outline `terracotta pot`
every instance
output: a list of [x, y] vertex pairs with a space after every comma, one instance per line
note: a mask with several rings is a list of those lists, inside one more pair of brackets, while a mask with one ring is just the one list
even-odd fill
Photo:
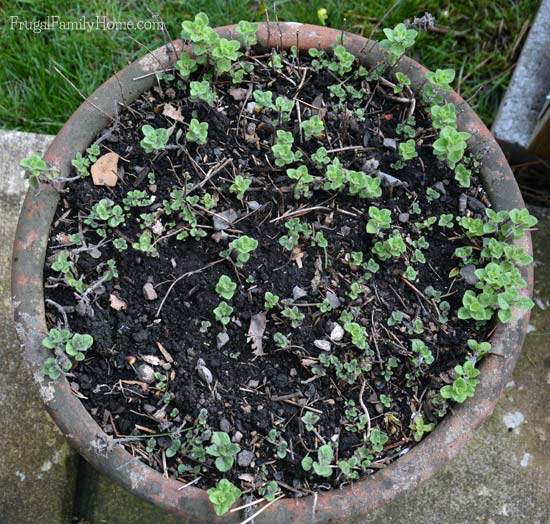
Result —
[[[47, 355], [40, 343], [47, 332], [43, 293], [43, 268], [48, 235], [59, 197], [57, 192], [43, 184], [39, 193], [29, 190], [23, 205], [14, 246], [12, 284], [15, 318], [24, 358], [29, 365], [47, 410], [70, 442], [86, 460], [117, 483], [139, 496], [192, 523], [239, 522], [243, 519], [239, 512], [231, 513], [220, 519], [216, 517], [205, 491], [192, 486], [181, 490], [182, 483], [165, 479], [161, 474], [134, 458], [119, 444], [113, 444], [110, 436], [106, 435], [73, 394], [65, 377], [51, 383], [42, 376], [41, 367]], [[459, 406], [437, 426], [436, 430], [401, 458], [372, 476], [343, 489], [297, 499], [284, 499], [272, 505], [256, 519], [255, 523], [340, 523], [361, 522], [364, 515], [431, 477], [469, 441], [475, 431], [491, 413], [505, 384], [509, 381], [526, 333], [529, 313], [514, 308], [512, 321], [505, 325], [499, 324], [491, 340], [493, 350], [498, 356], [490, 355], [482, 362], [480, 380], [475, 397]], [[118, 101], [128, 103], [153, 86], [154, 71], [171, 67], [186, 47], [177, 40], [141, 58], [104, 83], [78, 108], [55, 138], [44, 157], [66, 177], [76, 152], [83, 152], [98, 132], [106, 126]], [[473, 134], [469, 142], [472, 153], [482, 153], [483, 165], [481, 173], [484, 185], [495, 209], [524, 208], [524, 203], [516, 182], [502, 152], [486, 127], [458, 94], [451, 92], [446, 98], [458, 107], [458, 128]], [[339, 30], [297, 23], [260, 24], [258, 39], [263, 47], [287, 48], [297, 44], [303, 49], [313, 47], [328, 48], [343, 35]], [[368, 66], [384, 61], [385, 52], [374, 42], [353, 34], [343, 33], [345, 47]], [[426, 68], [404, 56], [397, 67], [411, 78], [413, 87], [418, 89], [425, 81]], [[533, 269], [529, 267], [521, 270], [528, 283], [525, 295], [532, 295]], [[515, 244], [531, 254], [531, 235], [527, 234]], [[216, 29], [221, 36], [235, 38], [234, 25]]]

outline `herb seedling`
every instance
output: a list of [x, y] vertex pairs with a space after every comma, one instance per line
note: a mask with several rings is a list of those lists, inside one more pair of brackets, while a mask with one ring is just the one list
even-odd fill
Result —
[[240, 498], [242, 491], [228, 480], [224, 478], [218, 481], [216, 487], [211, 488], [207, 491], [210, 502], [213, 504], [215, 511], [218, 516], [221, 516], [228, 512], [233, 504]]
[[196, 102], [199, 100], [203, 101], [212, 106], [216, 99], [216, 96], [212, 89], [208, 80], [204, 80], [202, 81], [193, 81], [189, 83], [190, 89], [190, 99], [192, 102]]
[[319, 421], [320, 417], [316, 414], [310, 411], [306, 411], [306, 412], [301, 418], [301, 419], [304, 424], [306, 430], [312, 432], [315, 428], [315, 424]]
[[287, 441], [283, 439], [280, 433], [277, 429], [273, 428], [267, 433], [266, 439], [269, 443], [273, 444], [276, 448], [276, 453], [279, 458], [283, 459], [287, 456], [288, 450], [288, 445]]
[[289, 347], [290, 343], [289, 339], [282, 333], [280, 332], [275, 332], [273, 336], [273, 339], [276, 346], [281, 349], [285, 349]]
[[386, 261], [393, 256], [397, 258], [401, 256], [406, 250], [406, 246], [402, 236], [398, 231], [394, 231], [388, 239], [384, 241], [376, 241], [373, 247], [373, 251], [382, 261]]
[[155, 198], [154, 196], [148, 196], [145, 191], [137, 190], [130, 190], [127, 194], [123, 199], [123, 204], [126, 210], [127, 210], [133, 207], [146, 207], [150, 205], [154, 202]]
[[318, 460], [315, 461], [309, 456], [304, 457], [301, 462], [302, 467], [304, 471], [310, 471], [312, 467], [315, 473], [320, 476], [329, 478], [332, 474], [331, 464], [334, 459], [334, 452], [330, 444], [323, 444], [317, 451]]
[[425, 343], [419, 339], [411, 339], [411, 348], [413, 352], [419, 355], [416, 360], [417, 365], [420, 365], [424, 363], [428, 365], [432, 364], [434, 362], [434, 358], [432, 353]]
[[362, 326], [355, 322], [346, 322], [344, 325], [344, 330], [349, 333], [352, 339], [352, 344], [359, 348], [359, 349], [364, 350], [368, 348], [368, 346], [365, 327]]
[[406, 162], [418, 156], [416, 149], [416, 144], [414, 139], [410, 139], [405, 142], [401, 142], [399, 145], [399, 151], [401, 159]]
[[240, 46], [240, 42], [236, 40], [230, 40], [223, 38], [218, 38], [212, 47], [210, 53], [210, 57], [213, 62], [217, 74], [219, 74], [230, 71], [233, 62], [234, 62], [240, 58], [241, 54], [239, 50]]
[[294, 101], [282, 96], [278, 96], [275, 101], [273, 108], [277, 112], [278, 116], [278, 124], [281, 125], [281, 124], [289, 121], [291, 113], [294, 107]]
[[434, 154], [441, 160], [446, 160], [450, 168], [454, 169], [456, 165], [462, 158], [467, 146], [466, 141], [471, 137], [471, 133], [457, 131], [454, 127], [446, 126], [441, 129], [438, 139], [433, 144]]
[[[327, 153], [326, 147], [320, 146], [311, 156], [312, 161], [316, 164], [317, 167], [321, 168], [326, 165], [330, 163], [330, 158]], [[342, 183], [343, 185], [343, 178]]]
[[418, 32], [413, 29], [408, 29], [403, 23], [399, 23], [393, 29], [385, 28], [382, 30], [387, 38], [380, 42], [381, 47], [385, 48], [389, 53], [389, 61], [390, 65], [395, 65], [408, 48], [413, 47]]
[[393, 88], [394, 95], [395, 94], [399, 94], [403, 92], [404, 87], [407, 87], [411, 85], [411, 81], [409, 77], [403, 73], [398, 71], [395, 74], [396, 84]]
[[231, 300], [237, 288], [237, 283], [233, 282], [231, 278], [226, 275], [221, 275], [216, 285], [215, 289], [217, 294], [222, 298], [226, 300]]
[[371, 234], [380, 235], [381, 231], [390, 227], [391, 225], [391, 211], [387, 209], [380, 209], [375, 206], [369, 206], [368, 213], [370, 218], [366, 225], [366, 229], [367, 233]]
[[267, 291], [264, 296], [264, 307], [266, 310], [270, 310], [275, 308], [279, 302], [280, 298], [277, 295]]
[[[56, 380], [61, 376], [62, 370], [56, 358], [54, 357], [48, 357], [45, 361], [42, 370], [43, 375], [47, 377], [51, 380]], [[69, 367], [70, 370], [70, 364]]]
[[258, 24], [242, 20], [236, 25], [235, 31], [239, 36], [241, 41], [245, 48], [249, 49], [249, 48], [257, 43], [257, 38]]
[[192, 117], [186, 134], [186, 138], [189, 142], [193, 142], [202, 145], [207, 142], [208, 128], [208, 122], [200, 122], [196, 119]]
[[424, 100], [427, 104], [432, 103], [438, 104], [440, 105], [444, 103], [444, 99], [439, 92], [447, 92], [451, 90], [450, 84], [452, 83], [455, 77], [455, 71], [452, 69], [438, 69], [434, 72], [429, 71], [426, 75], [428, 82], [423, 86], [422, 95]]
[[158, 256], [158, 251], [154, 246], [152, 240], [152, 233], [148, 230], [142, 232], [138, 238], [137, 242], [132, 243], [132, 248], [138, 251], [148, 254], [152, 256]]
[[305, 317], [296, 306], [290, 307], [286, 306], [281, 313], [283, 316], [291, 321], [291, 325], [294, 329], [300, 327]]
[[146, 153], [162, 150], [166, 147], [171, 133], [171, 128], [154, 128], [150, 125], [146, 124], [141, 128], [144, 138], [140, 142], [140, 144]]
[[314, 115], [301, 123], [301, 127], [304, 133], [304, 136], [307, 141], [313, 138], [321, 139], [324, 134], [324, 124], [318, 115]]
[[289, 132], [282, 130], [277, 130], [277, 142], [271, 147], [275, 160], [275, 165], [279, 168], [297, 161], [302, 157], [302, 153], [300, 151], [294, 152], [292, 150], [292, 146], [294, 142], [294, 138], [291, 132]]
[[416, 281], [418, 274], [418, 272], [411, 266], [407, 266], [404, 272], [403, 273], [403, 277], [412, 282]]
[[186, 53], [182, 53], [176, 63], [176, 69], [183, 79], [188, 79], [193, 72], [197, 70], [198, 66], [197, 61], [192, 58]]
[[460, 163], [455, 166], [454, 170], [455, 174], [454, 178], [458, 183], [460, 187], [466, 188], [470, 187], [471, 179], [471, 171], [466, 168], [463, 164]]
[[[76, 361], [80, 361], [84, 360], [86, 351], [93, 345], [93, 337], [88, 334], [71, 333], [68, 329], [63, 329], [51, 328], [48, 335], [42, 339], [42, 345], [46, 348], [54, 351], [58, 357], [61, 366], [66, 370], [71, 369], [71, 362], [67, 359], [62, 357], [64, 353]], [[55, 375], [55, 369], [52, 363], [47, 370], [53, 370]]]
[[346, 180], [349, 185], [349, 191], [351, 195], [357, 195], [362, 198], [376, 198], [381, 195], [380, 178], [367, 175], [361, 171], [345, 170]]
[[389, 439], [388, 435], [379, 429], [380, 428], [374, 427], [371, 432], [369, 438], [373, 451], [376, 453], [383, 451], [384, 446]]
[[471, 361], [467, 360], [464, 364], [455, 366], [454, 371], [456, 377], [451, 385], [446, 385], [441, 388], [440, 393], [444, 399], [451, 399], [458, 403], [463, 403], [466, 399], [471, 397], [474, 395], [476, 387], [479, 381], [477, 378], [479, 372]]
[[454, 104], [447, 104], [440, 106], [435, 104], [430, 107], [430, 109], [432, 120], [432, 124], [435, 129], [441, 129], [447, 126], [456, 127], [456, 112]]
[[280, 490], [278, 483], [274, 480], [268, 482], [259, 488], [258, 489], [259, 494], [263, 496], [265, 500], [269, 502], [274, 501], [276, 497]]
[[238, 199], [242, 201], [246, 192], [249, 188], [251, 184], [251, 180], [240, 175], [237, 175], [229, 188], [230, 192], [235, 193]]
[[435, 423], [425, 423], [422, 414], [416, 414], [412, 421], [410, 425], [410, 429], [413, 430], [413, 436], [415, 441], [419, 442], [423, 438], [424, 434], [432, 431], [435, 427]]
[[250, 255], [258, 246], [258, 241], [246, 235], [243, 235], [238, 238], [232, 241], [229, 245], [229, 253], [236, 253], [236, 266], [241, 267], [250, 259]]
[[273, 94], [271, 91], [267, 91], [255, 90], [253, 93], [253, 97], [256, 104], [256, 107], [261, 108], [265, 108], [269, 109], [273, 107]]
[[95, 228], [97, 233], [101, 236], [105, 237], [106, 233], [102, 226], [105, 225], [114, 228], [123, 223], [125, 219], [124, 216], [124, 212], [121, 206], [114, 203], [110, 198], [104, 198], [92, 206], [90, 214], [84, 221], [85, 224]]
[[229, 471], [233, 466], [236, 456], [240, 451], [241, 447], [237, 444], [232, 442], [228, 434], [224, 432], [212, 432], [211, 445], [206, 448], [207, 454], [216, 457], [215, 462], [216, 468], [221, 472]]
[[346, 50], [344, 46], [340, 45], [336, 45], [333, 49], [333, 54], [336, 61], [332, 61], [328, 63], [328, 69], [334, 73], [338, 76], [342, 76], [350, 72], [352, 68], [355, 57], [354, 55]]
[[[346, 180], [345, 171], [342, 166], [338, 158], [335, 158], [327, 167], [325, 177], [326, 177], [326, 181], [324, 185], [324, 190], [339, 190], [343, 188]], [[321, 158], [324, 158], [322, 154]]]
[[35, 153], [20, 161], [20, 166], [29, 174], [29, 183], [32, 187], [37, 188], [42, 175], [45, 175], [47, 180], [52, 180], [57, 177], [58, 173], [54, 168], [50, 167], [48, 163], [37, 154]]
[[233, 312], [233, 307], [228, 304], [224, 301], [221, 301], [217, 307], [213, 311], [215, 319], [223, 325], [224, 327], [228, 325], [231, 319], [231, 316]]
[[298, 199], [303, 196], [303, 197], [307, 198], [311, 195], [310, 188], [309, 184], [314, 181], [314, 177], [310, 175], [308, 169], [305, 165], [302, 165], [297, 168], [289, 168], [286, 172], [288, 177], [292, 180], [296, 181], [293, 192], [295, 199]]

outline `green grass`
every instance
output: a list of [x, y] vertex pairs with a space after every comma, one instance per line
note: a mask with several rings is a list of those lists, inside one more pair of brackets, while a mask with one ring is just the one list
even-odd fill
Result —
[[[18, 16], [20, 20], [38, 20], [57, 15], [63, 20], [78, 20], [82, 15], [90, 19], [100, 14], [117, 21], [152, 20], [152, 13], [159, 13], [172, 37], [178, 36], [181, 21], [202, 10], [209, 15], [214, 26], [245, 20], [265, 20], [265, 3], [256, 1], [238, 0], [143, 1], [89, 0], [85, 2], [64, 0], [19, 0], [10, 2], [8, 7], [0, 7], [2, 25], [0, 38], [0, 127], [47, 133], [55, 133], [82, 101], [81, 95], [54, 68], [59, 69], [86, 96], [116, 71], [131, 61], [165, 42], [166, 35], [158, 31], [45, 31], [37, 34], [29, 30], [12, 30], [10, 16]], [[489, 126], [507, 85], [518, 51], [522, 29], [534, 15], [538, 4], [537, 0], [456, 0], [450, 2], [402, 0], [389, 14], [374, 36], [380, 38], [381, 28], [428, 11], [435, 15], [442, 32], [422, 33], [410, 55], [428, 67], [453, 67], [458, 71], [455, 85]], [[314, 0], [310, 1], [278, 0], [268, 3], [271, 19], [318, 23], [317, 11], [321, 6], [328, 10], [327, 25], [363, 34], [368, 36], [393, 3], [379, 0]]]

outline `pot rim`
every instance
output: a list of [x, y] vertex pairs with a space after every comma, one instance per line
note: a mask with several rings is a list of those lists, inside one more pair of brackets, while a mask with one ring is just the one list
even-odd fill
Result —
[[[15, 323], [23, 354], [47, 410], [70, 442], [86, 460], [117, 483], [141, 498], [160, 506], [169, 512], [187, 518], [196, 523], [239, 522], [239, 512], [230, 513], [222, 518], [216, 516], [204, 490], [190, 486], [182, 490], [182, 483], [166, 477], [135, 458], [111, 437], [105, 434], [73, 393], [65, 376], [54, 382], [47, 381], [40, 370], [47, 355], [41, 346], [41, 340], [47, 333], [43, 292], [43, 268], [49, 232], [60, 195], [47, 184], [42, 184], [38, 193], [29, 188], [20, 215], [13, 249], [12, 290]], [[530, 313], [513, 307], [511, 321], [505, 325], [498, 323], [491, 340], [493, 351], [481, 364], [480, 382], [473, 398], [458, 406], [437, 425], [436, 429], [409, 452], [374, 474], [343, 488], [297, 499], [281, 499], [268, 508], [254, 521], [266, 523], [329, 522], [350, 522], [383, 505], [404, 491], [415, 487], [435, 474], [472, 438], [473, 433], [492, 412], [520, 354]], [[154, 85], [155, 72], [171, 67], [181, 53], [191, 50], [178, 39], [135, 61], [101, 85], [72, 115], [49, 147], [44, 157], [66, 177], [76, 152], [84, 151], [96, 134], [107, 125], [119, 102], [126, 104]], [[496, 210], [525, 207], [520, 191], [503, 153], [486, 127], [463, 99], [453, 91], [445, 95], [457, 108], [459, 129], [473, 133], [469, 145], [471, 152], [483, 155], [482, 182]], [[377, 43], [358, 35], [320, 26], [291, 22], [267, 23], [259, 23], [258, 42], [264, 48], [288, 48], [296, 44], [303, 50], [311, 47], [326, 48], [340, 42], [363, 63], [371, 66], [385, 60], [386, 53]], [[426, 68], [404, 55], [396, 68], [410, 77], [414, 88], [418, 89], [425, 81]], [[520, 269], [529, 286], [521, 292], [526, 296], [532, 296], [534, 270], [531, 265]], [[526, 232], [515, 244], [532, 254], [530, 233]], [[215, 29], [220, 35], [229, 38], [236, 37], [233, 24]]]

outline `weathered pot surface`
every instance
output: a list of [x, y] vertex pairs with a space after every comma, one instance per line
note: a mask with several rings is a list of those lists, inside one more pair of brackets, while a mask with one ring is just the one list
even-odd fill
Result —
[[[241, 512], [228, 513], [223, 519], [216, 516], [205, 491], [192, 486], [181, 489], [181, 483], [163, 476], [134, 457], [102, 431], [73, 393], [65, 377], [52, 383], [43, 376], [41, 368], [46, 356], [40, 342], [47, 332], [43, 293], [43, 268], [49, 231], [59, 198], [58, 192], [44, 184], [38, 193], [30, 189], [23, 204], [14, 246], [12, 284], [15, 319], [24, 357], [31, 369], [46, 408], [70, 442], [85, 459], [116, 482], [137, 495], [192, 523], [239, 522], [243, 519]], [[475, 429], [490, 415], [516, 363], [528, 325], [529, 313], [515, 308], [511, 322], [498, 325], [491, 340], [494, 354], [487, 356], [481, 366], [480, 383], [473, 398], [458, 407], [437, 426], [436, 430], [409, 452], [381, 471], [348, 487], [298, 499], [283, 499], [270, 506], [255, 519], [255, 523], [342, 523], [359, 522], [365, 514], [390, 501], [400, 493], [431, 477], [455, 455], [471, 438]], [[78, 108], [55, 138], [44, 158], [59, 170], [62, 176], [68, 176], [72, 158], [87, 147], [98, 132], [106, 126], [119, 101], [127, 104], [153, 85], [156, 71], [171, 67], [186, 46], [178, 40], [156, 50], [128, 66], [101, 86]], [[482, 180], [495, 209], [524, 208], [524, 203], [513, 175], [502, 152], [486, 127], [461, 97], [452, 91], [446, 98], [457, 106], [459, 129], [473, 133], [469, 149], [483, 157]], [[298, 44], [301, 49], [330, 47], [343, 35], [345, 47], [368, 66], [384, 61], [385, 54], [378, 44], [356, 35], [313, 25], [282, 22], [259, 25], [258, 40], [263, 47], [287, 48]], [[422, 86], [426, 69], [407, 57], [402, 57], [397, 68], [407, 74], [416, 88]], [[529, 285], [523, 294], [532, 295], [533, 270], [530, 266], [521, 270]], [[530, 234], [514, 242], [531, 254]], [[221, 36], [235, 38], [234, 25], [216, 29]]]

